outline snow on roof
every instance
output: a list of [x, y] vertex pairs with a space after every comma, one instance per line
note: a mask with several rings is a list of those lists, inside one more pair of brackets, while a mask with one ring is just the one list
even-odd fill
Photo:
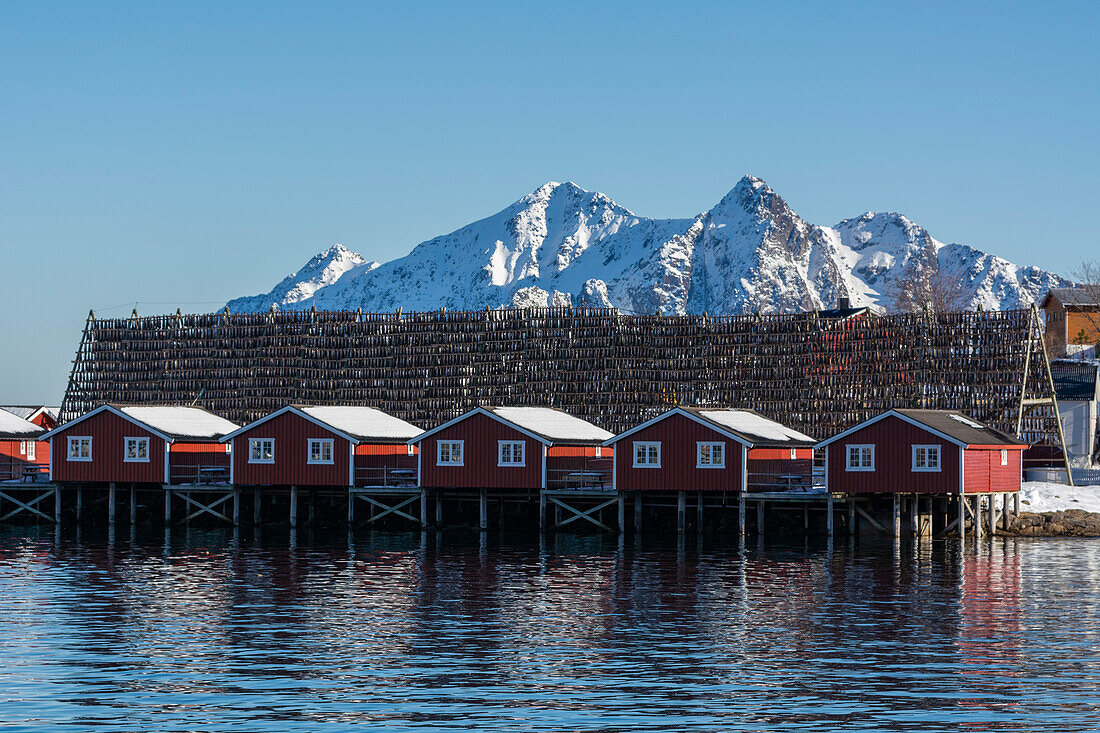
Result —
[[612, 433], [602, 429], [593, 424], [557, 409], [542, 407], [490, 407], [486, 409], [497, 416], [526, 430], [541, 436], [552, 442], [602, 442], [612, 437]]
[[6, 411], [19, 417], [28, 420], [39, 413], [43, 412], [56, 421], [59, 410], [59, 407], [43, 406], [9, 405], [7, 406], [0, 406], [0, 410]]
[[394, 440], [404, 442], [422, 433], [423, 429], [375, 408], [355, 406], [303, 406], [298, 408], [304, 413], [346, 434], [358, 439]]
[[11, 439], [23, 440], [35, 438], [41, 435], [45, 432], [41, 427], [5, 410], [0, 409], [0, 436], [5, 436]]
[[695, 410], [696, 414], [705, 419], [723, 426], [755, 442], [766, 443], [815, 443], [814, 439], [800, 432], [751, 411], [743, 410]]
[[176, 406], [125, 406], [116, 408], [126, 415], [158, 431], [174, 438], [209, 439], [216, 439], [238, 428], [236, 424], [200, 408]]

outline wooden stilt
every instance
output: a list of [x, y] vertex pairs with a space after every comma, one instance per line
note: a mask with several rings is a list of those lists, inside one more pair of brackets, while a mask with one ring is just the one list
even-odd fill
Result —
[[171, 512], [172, 508], [171, 504], [172, 492], [169, 484], [163, 485], [164, 493], [164, 522], [166, 526], [171, 524]]
[[634, 496], [634, 524], [633, 528], [636, 533], [640, 532], [642, 528], [643, 500], [642, 492], [636, 492]]
[[832, 493], [827, 494], [826, 503], [826, 529], [827, 535], [831, 537], [834, 533], [834, 504]]
[[308, 509], [308, 521], [311, 526], [315, 524], [315, 515], [316, 493], [316, 489], [310, 489], [308, 497], [309, 502]]
[[739, 536], [743, 538], [746, 533], [746, 503], [744, 490], [743, 491], [738, 492], [738, 526]]
[[1021, 511], [1020, 496], [1020, 492], [1014, 492], [1012, 499], [1013, 501], [1013, 518], [1018, 517]]
[[617, 510], [618, 530], [620, 534], [625, 532], [625, 495], [620, 491], [617, 498]]
[[292, 485], [290, 488], [290, 499], [289, 516], [290, 526], [293, 528], [297, 527], [298, 503], [297, 486]]
[[240, 489], [234, 485], [233, 490], [232, 511], [233, 526], [239, 526], [240, 522]]
[[435, 524], [437, 528], [441, 528], [443, 523], [443, 496], [442, 491], [437, 490], [435, 494]]
[[996, 510], [996, 504], [997, 494], [990, 494], [988, 497], [988, 534], [991, 536], [995, 536], [997, 531], [997, 524], [998, 516]]
[[131, 525], [136, 524], [137, 518], [137, 514], [136, 491], [135, 487], [131, 484], [129, 492], [129, 509], [130, 523]]
[[900, 537], [900, 496], [896, 493], [891, 496], [893, 501], [892, 508], [892, 533], [895, 538]]
[[540, 492], [539, 509], [539, 516], [538, 521], [540, 530], [546, 530], [546, 516], [547, 502], [545, 494], [546, 493]]
[[350, 528], [354, 524], [355, 518], [355, 503], [356, 499], [353, 493], [354, 487], [349, 487], [347, 498], [347, 522]]
[[82, 519], [83, 507], [83, 493], [82, 486], [78, 485], [76, 488], [76, 505], [75, 510], [76, 518], [78, 522]]
[[263, 498], [262, 489], [259, 487], [255, 487], [253, 491], [253, 521], [254, 525], [260, 525], [262, 521], [262, 504]]
[[982, 522], [982, 504], [980, 495], [976, 495], [972, 499], [974, 522], [974, 532], [975, 538], [979, 538], [983, 536], [984, 532], [984, 526]]
[[763, 501], [758, 500], [756, 503], [756, 519], [757, 517], [756, 529], [758, 536], [763, 537], [765, 525], [765, 509]]
[[60, 524], [61, 520], [61, 491], [59, 486], [55, 484], [54, 491], [54, 519], [55, 523]]
[[686, 498], [686, 492], [680, 489], [677, 493], [677, 530], [678, 534], [682, 534], [685, 532]]
[[920, 532], [919, 523], [919, 496], [915, 495], [909, 500], [910, 517], [909, 515], [909, 532], [911, 536], [919, 536]]
[[428, 526], [427, 511], [427, 490], [421, 487], [420, 494], [420, 522], [421, 528], [425, 528]]
[[852, 535], [856, 534], [858, 529], [858, 521], [855, 509], [855, 504], [854, 500], [849, 500], [847, 503], [848, 525], [848, 533]]
[[809, 512], [808, 508], [803, 508], [804, 528], [804, 533], [808, 531], [809, 527]]
[[957, 512], [957, 522], [956, 522], [958, 533], [960, 540], [965, 540], [966, 534], [966, 504], [967, 498], [963, 495], [958, 495]]
[[697, 524], [696, 531], [701, 534], [703, 531], [704, 517], [704, 493], [700, 490], [697, 494]]
[[479, 504], [479, 529], [483, 531], [487, 529], [487, 514], [488, 510], [487, 505], [487, 489], [485, 488], [480, 489]]
[[115, 524], [116, 506], [116, 486], [113, 482], [109, 484], [108, 503], [108, 514], [109, 524]]

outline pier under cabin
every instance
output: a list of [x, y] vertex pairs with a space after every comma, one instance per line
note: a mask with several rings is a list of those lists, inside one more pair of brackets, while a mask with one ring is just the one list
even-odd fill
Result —
[[442, 520], [442, 498], [479, 502], [478, 526], [487, 527], [488, 501], [498, 502], [503, 522], [506, 504], [531, 504], [543, 491], [568, 490], [577, 494], [585, 493], [614, 494], [612, 483], [612, 450], [602, 444], [613, 434], [593, 424], [557, 409], [545, 407], [478, 407], [409, 441], [420, 448], [419, 484], [436, 496], [437, 524]]
[[219, 505], [231, 498], [230, 475], [230, 457], [220, 439], [239, 426], [198, 407], [156, 405], [126, 406], [108, 404], [99, 407], [43, 435], [51, 444], [50, 478], [56, 484], [72, 484], [77, 491], [77, 515], [81, 514], [84, 489], [108, 489], [108, 520], [114, 522], [116, 503], [116, 488], [121, 485], [130, 487], [130, 519], [136, 519], [138, 491], [164, 493], [166, 519], [169, 515], [174, 487], [183, 487], [181, 497], [190, 505], [202, 504], [191, 497], [191, 492], [216, 494]]
[[[271, 487], [290, 494], [289, 518], [292, 527], [298, 523], [298, 490], [305, 487], [310, 493], [309, 512], [313, 512], [317, 499], [328, 497], [347, 502], [349, 521], [354, 521], [354, 499], [362, 498], [374, 507], [377, 503], [385, 513], [416, 519], [403, 510], [412, 502], [405, 502], [397, 512], [381, 497], [418, 498], [416, 448], [407, 442], [424, 431], [420, 428], [375, 408], [360, 406], [316, 406], [290, 405], [261, 418], [225, 436], [222, 440], [233, 445], [232, 483], [238, 487], [253, 486], [254, 521], [261, 521], [261, 487]], [[380, 513], [372, 511], [371, 520], [376, 520]]]

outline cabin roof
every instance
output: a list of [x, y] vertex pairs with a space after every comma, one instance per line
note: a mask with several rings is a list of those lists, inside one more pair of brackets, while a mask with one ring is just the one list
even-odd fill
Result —
[[742, 409], [677, 407], [611, 438], [604, 443], [611, 444], [661, 421], [673, 415], [678, 414], [700, 423], [749, 447], [813, 447], [816, 441], [811, 437], [768, 418], [752, 410]]
[[411, 438], [421, 433], [422, 429], [376, 408], [363, 406], [332, 406], [288, 405], [227, 434], [220, 439], [225, 442], [281, 415], [290, 412], [333, 432], [356, 444], [363, 442], [386, 443], [406, 443]]
[[227, 433], [237, 429], [237, 425], [202, 408], [185, 406], [147, 405], [138, 406], [105, 404], [41, 436], [45, 438], [51, 438], [55, 435], [68, 430], [91, 417], [105, 411], [112, 413], [146, 428], [163, 439], [170, 441], [178, 440], [204, 442], [217, 440]]
[[482, 414], [506, 424], [547, 445], [554, 444], [575, 444], [600, 445], [613, 436], [613, 434], [595, 425], [556, 408], [540, 407], [478, 407], [454, 419], [423, 433], [407, 442], [414, 443], [477, 414]]
[[41, 427], [6, 410], [0, 410], [0, 439], [13, 440], [38, 440], [45, 432]]
[[57, 421], [60, 407], [37, 405], [6, 405], [0, 406], [0, 410], [8, 412], [26, 420], [32, 420], [40, 414], [44, 413], [54, 420]]
[[1051, 288], [1044, 298], [1040, 307], [1045, 308], [1051, 299], [1056, 300], [1064, 306], [1087, 307], [1095, 307], [1100, 306], [1100, 284], [1073, 288]]
[[817, 444], [822, 447], [854, 433], [890, 416], [898, 417], [904, 421], [921, 427], [964, 448], [981, 445], [997, 445], [1009, 447], [1027, 447], [1026, 443], [976, 420], [959, 411], [918, 409], [892, 409], [825, 440]]

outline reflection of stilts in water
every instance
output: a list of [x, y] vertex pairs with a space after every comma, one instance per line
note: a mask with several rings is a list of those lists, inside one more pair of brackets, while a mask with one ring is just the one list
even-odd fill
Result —
[[1015, 662], [1023, 656], [1021, 649], [1020, 600], [1020, 567], [1018, 549], [1013, 541], [996, 541], [977, 545], [972, 554], [964, 551], [959, 554], [959, 582], [960, 586], [959, 607], [960, 625], [957, 645], [963, 663], [968, 667], [962, 672], [970, 677], [990, 678], [989, 669], [997, 667], [997, 676], [1017, 676], [1025, 673], [1017, 670]]

